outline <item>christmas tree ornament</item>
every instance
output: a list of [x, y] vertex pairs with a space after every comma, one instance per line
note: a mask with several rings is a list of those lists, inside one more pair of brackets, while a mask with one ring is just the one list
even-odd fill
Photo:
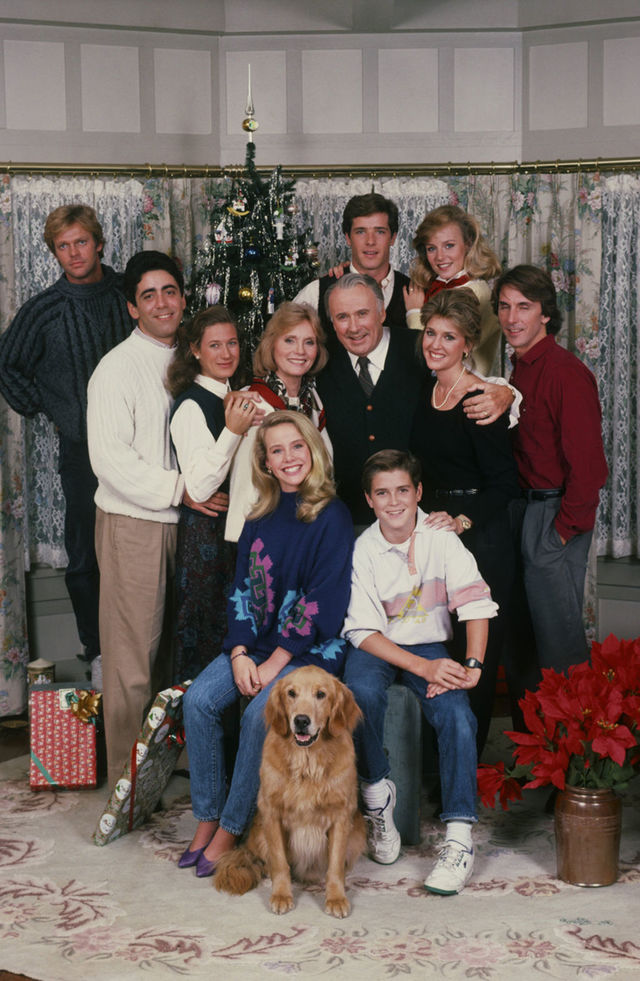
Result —
[[212, 282], [205, 288], [205, 298], [208, 305], [211, 306], [218, 304], [222, 293], [222, 287], [217, 282]]
[[258, 121], [254, 118], [255, 112], [252, 98], [251, 77], [251, 65], [248, 63], [248, 80], [247, 101], [245, 109], [246, 117], [242, 123], [243, 130], [248, 133], [249, 142], [253, 142], [253, 134], [259, 127]]
[[275, 291], [273, 287], [270, 287], [268, 291], [267, 298], [267, 313], [270, 315], [275, 312]]
[[315, 267], [319, 265], [319, 256], [318, 247], [317, 243], [311, 243], [305, 247], [303, 251], [305, 256], [311, 265]]
[[253, 299], [253, 295], [251, 287], [246, 284], [244, 284], [239, 287], [238, 292], [238, 298], [244, 302], [248, 302]]
[[232, 200], [231, 204], [227, 207], [227, 211], [231, 214], [237, 217], [245, 217], [250, 213], [247, 204], [247, 199], [241, 189], [238, 189]]
[[297, 214], [299, 210], [298, 205], [293, 201], [289, 201], [286, 206], [286, 211], [288, 215], [293, 216]]
[[231, 230], [229, 229], [225, 218], [223, 217], [215, 228], [214, 235], [215, 242], [218, 243], [227, 245], [233, 243], [233, 236]]
[[262, 254], [259, 248], [253, 242], [249, 242], [244, 251], [244, 257], [246, 261], [253, 262], [258, 261], [261, 257]]

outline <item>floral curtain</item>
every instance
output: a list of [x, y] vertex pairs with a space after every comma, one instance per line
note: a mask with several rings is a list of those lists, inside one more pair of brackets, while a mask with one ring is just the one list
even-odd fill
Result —
[[602, 203], [602, 255], [600, 323], [600, 347], [598, 367], [600, 394], [603, 407], [603, 433], [610, 470], [610, 479], [602, 496], [597, 531], [600, 554], [640, 557], [640, 531], [638, 520], [640, 501], [638, 428], [640, 409], [638, 363], [638, 340], [640, 329], [640, 311], [637, 286], [640, 281], [640, 179], [636, 176], [620, 175], [603, 180]]
[[[18, 416], [1, 399], [0, 414], [0, 446], [2, 450], [2, 514], [0, 556], [0, 577], [3, 615], [0, 624], [0, 715], [21, 713], [25, 706], [25, 666], [28, 655], [23, 574], [33, 560], [59, 568], [66, 566], [64, 543], [64, 502], [57, 470], [57, 439], [52, 425], [42, 414], [29, 421]], [[19, 306], [54, 282], [60, 275], [59, 265], [42, 240], [46, 216], [59, 205], [78, 202], [94, 206], [105, 232], [105, 262], [120, 270], [127, 257], [141, 247], [142, 184], [133, 180], [58, 179], [19, 177], [3, 179], [0, 219], [0, 288], [3, 292], [1, 329], [6, 327]]]
[[[310, 227], [319, 243], [322, 270], [347, 256], [340, 221], [345, 202], [354, 194], [376, 190], [395, 200], [400, 210], [400, 230], [392, 258], [395, 266], [407, 271], [412, 255], [411, 238], [425, 212], [446, 202], [457, 203], [474, 214], [505, 266], [527, 261], [548, 268], [556, 286], [565, 320], [559, 341], [575, 351], [599, 376], [605, 419], [605, 440], [612, 478], [604, 494], [598, 521], [599, 554], [637, 554], [638, 462], [637, 433], [637, 301], [640, 183], [636, 177], [602, 178], [597, 174], [552, 174], [473, 175], [443, 178], [307, 179], [296, 182], [300, 229]], [[211, 204], [224, 195], [225, 178], [200, 179], [192, 178], [109, 181], [6, 177], [0, 185], [0, 271], [1, 329], [24, 300], [46, 287], [58, 274], [57, 264], [43, 247], [41, 233], [47, 213], [59, 204], [78, 199], [95, 205], [106, 232], [105, 259], [118, 270], [138, 248], [156, 248], [178, 257], [188, 279], [195, 252], [212, 230], [209, 218]], [[31, 560], [63, 566], [66, 560], [62, 543], [62, 507], [55, 455], [55, 439], [45, 419], [26, 426], [2, 403], [0, 407], [0, 461], [2, 465], [2, 510], [0, 514], [0, 715], [21, 710], [6, 693], [10, 673], [22, 672], [27, 650], [24, 611], [24, 566]], [[592, 633], [595, 619], [595, 547], [586, 589], [586, 619]]]

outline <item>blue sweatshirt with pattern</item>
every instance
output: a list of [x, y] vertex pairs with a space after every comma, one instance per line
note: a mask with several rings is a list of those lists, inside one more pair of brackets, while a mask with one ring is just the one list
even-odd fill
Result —
[[296, 665], [316, 664], [334, 675], [342, 671], [346, 645], [339, 635], [349, 601], [353, 542], [353, 526], [347, 507], [337, 498], [332, 500], [312, 522], [306, 523], [296, 517], [297, 494], [281, 493], [279, 504], [270, 515], [245, 523], [239, 542], [235, 577], [228, 603], [228, 632], [222, 648], [228, 654], [236, 645], [243, 645], [261, 661], [267, 659], [278, 645], [288, 651]]

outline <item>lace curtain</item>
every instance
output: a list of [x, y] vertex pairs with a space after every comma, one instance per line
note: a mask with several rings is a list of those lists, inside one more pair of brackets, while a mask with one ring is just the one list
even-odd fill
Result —
[[[411, 238], [425, 212], [446, 202], [457, 203], [474, 214], [505, 266], [527, 261], [547, 268], [555, 282], [565, 322], [558, 340], [573, 350], [599, 375], [605, 420], [605, 443], [612, 476], [600, 507], [597, 538], [600, 554], [638, 554], [637, 339], [637, 301], [640, 180], [628, 177], [602, 179], [598, 174], [476, 175], [443, 178], [311, 179], [296, 182], [300, 228], [311, 227], [320, 246], [321, 272], [347, 255], [340, 219], [348, 197], [374, 189], [397, 201], [401, 225], [391, 260], [398, 267], [407, 271], [412, 257]], [[120, 270], [128, 256], [141, 247], [169, 251], [181, 261], [188, 278], [195, 251], [212, 230], [209, 219], [211, 204], [224, 193], [224, 179], [151, 179], [145, 182], [3, 177], [0, 181], [0, 327], [5, 327], [20, 304], [58, 277], [58, 265], [42, 245], [42, 229], [48, 212], [60, 204], [79, 199], [95, 206], [106, 232], [105, 259]], [[30, 560], [64, 566], [61, 493], [57, 476], [56, 441], [45, 419], [29, 424], [25, 436], [22, 421], [2, 403], [0, 407], [0, 448], [2, 468], [2, 504], [0, 524], [0, 715], [22, 710], [15, 695], [7, 695], [13, 674], [23, 678], [27, 650], [25, 620], [24, 564]], [[586, 621], [592, 634], [595, 621], [595, 547], [586, 588]]]
[[601, 499], [597, 529], [599, 554], [640, 557], [640, 532], [638, 521], [640, 506], [638, 425], [640, 410], [638, 366], [638, 337], [640, 329], [640, 311], [638, 299], [638, 284], [640, 280], [640, 180], [637, 176], [622, 175], [604, 179], [602, 197], [602, 255], [600, 323], [600, 351], [598, 374], [603, 413], [603, 433], [610, 470], [610, 478]]

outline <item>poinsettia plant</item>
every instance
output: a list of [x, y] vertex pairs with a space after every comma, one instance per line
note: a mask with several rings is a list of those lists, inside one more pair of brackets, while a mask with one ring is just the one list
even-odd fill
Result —
[[515, 765], [507, 768], [503, 762], [489, 765], [481, 764], [478, 769], [478, 789], [484, 806], [495, 807], [497, 797], [505, 811], [510, 801], [522, 799], [522, 790], [551, 784], [561, 790], [568, 786], [623, 789], [640, 769], [640, 640], [619, 640], [612, 634], [601, 644], [593, 642], [590, 660], [570, 667], [566, 675], [544, 668], [541, 681], [535, 691], [528, 691], [519, 703], [528, 732], [505, 732], [515, 745], [513, 754]]

